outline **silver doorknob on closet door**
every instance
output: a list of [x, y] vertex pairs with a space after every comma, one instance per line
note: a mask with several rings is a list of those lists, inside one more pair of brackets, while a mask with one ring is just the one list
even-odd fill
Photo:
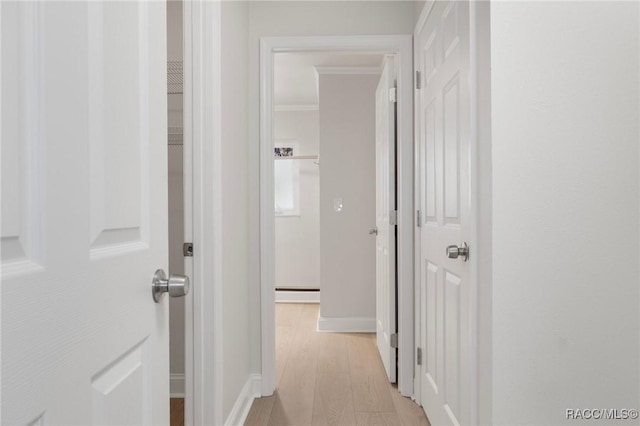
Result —
[[184, 275], [171, 274], [168, 279], [163, 269], [158, 269], [153, 276], [152, 287], [152, 294], [153, 298], [156, 303], [160, 302], [164, 293], [168, 293], [170, 297], [182, 297], [188, 294], [190, 289], [190, 282], [189, 277]]
[[375, 228], [370, 228], [369, 231], [369, 235], [378, 235], [378, 231], [377, 227], [373, 227]]
[[458, 257], [462, 257], [463, 261], [467, 262], [469, 255], [469, 247], [467, 243], [463, 242], [461, 247], [455, 245], [451, 245], [446, 248], [446, 253], [448, 258], [453, 259], [457, 259]]

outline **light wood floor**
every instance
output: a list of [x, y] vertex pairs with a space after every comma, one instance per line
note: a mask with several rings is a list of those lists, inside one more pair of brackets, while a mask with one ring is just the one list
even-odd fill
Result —
[[316, 331], [318, 304], [276, 304], [276, 328], [277, 390], [273, 396], [255, 399], [244, 425], [252, 426], [319, 425], [391, 425], [430, 426], [421, 408], [409, 399], [401, 396], [395, 387], [389, 383], [376, 347], [374, 334], [320, 333]]

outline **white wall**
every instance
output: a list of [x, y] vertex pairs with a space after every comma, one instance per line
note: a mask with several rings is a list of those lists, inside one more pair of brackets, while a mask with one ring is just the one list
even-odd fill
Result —
[[[168, 215], [169, 225], [169, 273], [176, 274], [184, 274], [184, 259], [182, 253], [182, 244], [184, 240], [183, 165], [183, 151], [181, 146], [169, 146], [168, 151], [168, 192], [169, 210]], [[183, 376], [185, 369], [185, 317], [185, 305], [184, 298], [170, 298], [170, 373], [174, 375]], [[183, 29], [182, 20], [182, 2], [178, 0], [167, 1], [167, 60], [172, 61], [179, 61], [183, 60], [182, 33]], [[168, 126], [182, 126], [182, 116], [183, 112], [182, 95], [169, 95], [168, 100]]]
[[[181, 245], [184, 240], [183, 189], [182, 147], [170, 146], [168, 154], [168, 190], [169, 212], [169, 271], [173, 274], [184, 274], [184, 265]], [[185, 309], [184, 298], [170, 298], [170, 374], [175, 375], [184, 375], [185, 361]]]
[[[563, 424], [566, 406], [638, 406], [638, 261], [638, 193], [638, 58], [637, 5], [630, 3], [529, 3], [493, 2], [492, 7], [492, 91], [494, 184], [485, 192], [493, 194], [494, 249], [492, 302], [495, 306], [491, 332], [493, 359], [498, 368], [492, 374], [494, 424]], [[225, 294], [232, 304], [225, 313], [226, 348], [225, 411], [247, 374], [245, 354], [251, 350], [250, 371], [260, 372], [259, 187], [259, 40], [261, 36], [375, 34], [411, 34], [416, 16], [412, 2], [261, 2], [232, 6], [225, 2], [225, 26], [226, 42], [248, 49], [248, 71], [245, 75], [247, 57], [225, 47], [224, 70], [225, 106], [245, 102], [248, 89], [248, 121], [237, 105], [225, 113], [227, 126], [236, 127], [238, 147], [228, 147], [248, 154], [248, 164], [230, 158], [227, 174], [240, 180], [229, 180], [227, 199], [248, 198], [249, 265], [243, 247], [234, 268], [248, 267], [249, 290], [242, 284], [244, 279], [225, 281]], [[225, 235], [230, 246], [242, 245], [248, 228], [243, 219], [225, 218], [238, 228], [240, 243]], [[251, 330], [249, 343], [242, 340], [246, 326]], [[236, 19], [228, 20], [230, 8], [237, 8]], [[248, 182], [241, 180], [241, 172], [248, 173]], [[241, 298], [249, 299], [248, 311]], [[249, 139], [241, 132], [249, 128]]]
[[[321, 276], [321, 296], [320, 317], [325, 318], [370, 318], [375, 325], [375, 236], [369, 235], [368, 230], [375, 226], [375, 93], [380, 75], [319, 74], [320, 118], [320, 150], [322, 161], [320, 181], [320, 218], [321, 240], [320, 252]], [[342, 199], [343, 211], [336, 212], [334, 207], [335, 199]]]
[[182, 9], [183, 7], [182, 0], [167, 0], [167, 60], [182, 60], [183, 56], [183, 38], [182, 34], [183, 24], [182, 20], [183, 16]]
[[421, 13], [422, 13], [423, 9], [427, 3], [427, 1], [425, 0], [419, 0], [414, 2], [414, 6], [415, 16], [414, 14], [415, 20], [415, 24], [419, 18]]
[[566, 408], [637, 408], [640, 400], [639, 359], [639, 173], [639, 60], [638, 3], [626, 2], [494, 2], [491, 6], [493, 197], [493, 424], [577, 424], [564, 418]]
[[250, 18], [249, 43], [249, 167], [249, 199], [250, 287], [251, 336], [252, 350], [251, 367], [254, 372], [261, 372], [260, 333], [260, 282], [259, 221], [259, 37], [276, 36], [348, 35], [412, 34], [415, 18], [415, 2], [390, 1], [320, 2], [278, 2], [260, 1], [251, 3], [249, 12]]
[[222, 74], [222, 174], [223, 178], [222, 211], [223, 230], [222, 234], [223, 323], [223, 419], [227, 418], [242, 388], [248, 379], [250, 371], [249, 358], [252, 351], [249, 340], [249, 323], [248, 246], [248, 177], [249, 173], [247, 133], [248, 123], [247, 107], [248, 51], [248, 14], [249, 8], [247, 2], [222, 2], [222, 54], [221, 58]]
[[[319, 207], [319, 167], [311, 160], [299, 160], [300, 178], [299, 182], [300, 202], [300, 216], [275, 217], [275, 267], [276, 275], [275, 284], [276, 288], [303, 288], [320, 289], [320, 230]], [[294, 155], [317, 155], [319, 151], [319, 112], [315, 111], [282, 111], [274, 113], [274, 139], [295, 139], [299, 145], [299, 151]]]

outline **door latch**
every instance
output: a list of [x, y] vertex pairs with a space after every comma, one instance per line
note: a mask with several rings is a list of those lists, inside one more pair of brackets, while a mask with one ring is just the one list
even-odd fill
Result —
[[159, 304], [164, 293], [168, 293], [170, 297], [182, 297], [188, 295], [190, 288], [190, 281], [188, 277], [184, 275], [172, 274], [168, 277], [163, 269], [157, 269], [153, 277], [152, 286], [152, 295], [155, 302]]
[[451, 245], [446, 248], [446, 253], [448, 258], [452, 259], [456, 259], [459, 257], [461, 257], [463, 261], [467, 261], [469, 257], [469, 247], [467, 243], [463, 242], [461, 247], [455, 245]]
[[390, 335], [390, 344], [391, 348], [398, 348], [398, 334], [396, 333], [394, 333]]

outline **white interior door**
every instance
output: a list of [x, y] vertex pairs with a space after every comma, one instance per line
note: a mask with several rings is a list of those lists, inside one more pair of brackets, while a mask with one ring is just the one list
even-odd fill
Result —
[[469, 119], [470, 99], [469, 76], [469, 24], [468, 3], [460, 1], [435, 2], [427, 21], [417, 37], [415, 63], [422, 75], [416, 112], [419, 121], [420, 191], [422, 219], [421, 228], [420, 326], [423, 357], [421, 372], [421, 402], [433, 425], [470, 424], [472, 420], [472, 379], [471, 286], [469, 262], [465, 262], [462, 255], [455, 259], [447, 257], [446, 248], [451, 245], [460, 245], [464, 242], [470, 243], [470, 199], [469, 148], [470, 126]]
[[157, 305], [151, 298], [151, 280], [156, 268], [167, 268], [166, 22], [164, 2], [1, 2], [1, 130], [2, 226], [1, 230], [2, 374], [2, 425], [130, 425], [169, 424], [168, 318], [167, 296]]
[[396, 209], [395, 154], [395, 78], [394, 58], [389, 55], [386, 59], [376, 93], [376, 227], [377, 231], [376, 242], [376, 322], [377, 344], [388, 378], [392, 382], [396, 382], [396, 357], [397, 349], [392, 346], [391, 336], [396, 333], [396, 226], [391, 224], [392, 216], [391, 212]]

